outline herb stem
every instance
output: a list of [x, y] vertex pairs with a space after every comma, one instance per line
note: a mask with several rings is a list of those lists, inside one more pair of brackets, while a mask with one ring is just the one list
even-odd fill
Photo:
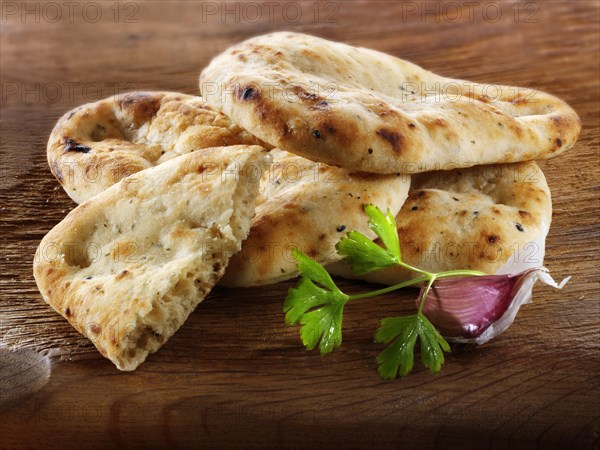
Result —
[[401, 267], [407, 270], [419, 273], [429, 278], [430, 277], [435, 275], [431, 273], [417, 268], [410, 265], [402, 261], [396, 263]]
[[429, 280], [429, 281], [423, 293], [419, 307], [418, 312], [419, 316], [420, 315], [422, 314], [422, 310], [424, 306], [427, 295], [430, 290], [432, 285], [436, 278], [436, 275], [433, 275]]
[[[424, 296], [425, 297], [435, 279], [456, 276], [478, 276], [485, 275], [485, 273], [471, 270], [458, 270], [436, 273], [436, 274], [423, 271], [419, 269], [413, 268], [410, 265], [400, 264], [409, 270], [416, 269], [413, 271], [421, 273], [425, 276], [412, 279], [401, 283], [377, 290], [361, 294], [351, 295], [348, 296], [348, 300], [354, 300], [371, 298], [380, 295], [386, 294], [402, 288], [425, 282], [429, 282]], [[419, 309], [419, 312], [422, 308], [422, 305]]]
[[425, 276], [423, 277], [415, 278], [389, 287], [374, 291], [369, 292], [362, 294], [350, 295], [348, 300], [353, 300], [369, 298], [380, 295], [388, 293], [406, 287], [410, 286], [427, 281], [430, 278]]
[[407, 270], [419, 273], [423, 275], [429, 279], [431, 277], [440, 278], [444, 278], [454, 276], [478, 276], [487, 275], [484, 273], [479, 271], [469, 270], [455, 270], [436, 273], [432, 273], [412, 266], [402, 261], [398, 262], [397, 261], [397, 265]]
[[487, 275], [487, 274], [479, 271], [469, 270], [451, 270], [453, 271], [448, 271], [436, 273], [435, 276], [437, 278], [443, 278], [457, 276], [480, 276]]

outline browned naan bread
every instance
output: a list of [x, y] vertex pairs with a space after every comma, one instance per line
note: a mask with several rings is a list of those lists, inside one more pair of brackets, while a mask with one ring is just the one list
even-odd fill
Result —
[[199, 97], [172, 92], [132, 92], [80, 106], [68, 112], [58, 121], [51, 134], [47, 147], [47, 155], [50, 168], [67, 193], [75, 202], [80, 203], [101, 192], [126, 176], [195, 150], [218, 146], [262, 144], [259, 140], [210, 107]]
[[[414, 175], [408, 199], [397, 216], [396, 220], [403, 260], [413, 266], [432, 272], [463, 269], [477, 270], [494, 275], [511, 257], [538, 266], [543, 266], [544, 242], [550, 227], [552, 212], [551, 196], [544, 174], [535, 162], [492, 165]], [[337, 275], [391, 285], [416, 277], [415, 273], [396, 268], [388, 269], [357, 277], [352, 274], [347, 264], [341, 262], [328, 266], [329, 271]]]
[[313, 160], [356, 170], [379, 173], [414, 173], [484, 164], [516, 162], [553, 157], [573, 146], [581, 129], [578, 115], [563, 101], [541, 91], [505, 86], [480, 84], [439, 76], [411, 63], [380, 52], [333, 42], [304, 34], [280, 32], [253, 38], [234, 46], [215, 58], [200, 76], [200, 90], [206, 101], [223, 112], [235, 122], [269, 144]]
[[155, 352], [173, 335], [221, 277], [231, 255], [238, 251], [249, 231], [259, 188], [259, 178], [255, 173], [266, 169], [263, 148], [255, 146], [230, 146], [203, 150], [175, 158], [158, 166], [141, 171], [119, 182], [76, 208], [44, 237], [37, 250], [34, 263], [34, 275], [42, 297], [80, 332], [90, 338], [100, 352], [122, 370], [134, 370], [151, 353]]
[[233, 256], [221, 283], [227, 286], [250, 286], [270, 284], [298, 276], [297, 262], [291, 255], [292, 248], [298, 248], [323, 265], [340, 259], [334, 247], [346, 231], [356, 229], [371, 237], [376, 236], [368, 226], [368, 218], [364, 211], [364, 205], [370, 203], [396, 214], [406, 200], [411, 176], [397, 174], [385, 175], [351, 172], [345, 169], [317, 163], [278, 149], [272, 149], [269, 154], [272, 158], [269, 171], [263, 175], [256, 210], [249, 236], [243, 243], [242, 251]]

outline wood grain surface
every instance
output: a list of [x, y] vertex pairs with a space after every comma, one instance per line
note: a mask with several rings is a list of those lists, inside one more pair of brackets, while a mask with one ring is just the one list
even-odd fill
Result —
[[[600, 428], [599, 166], [599, 4], [597, 0], [572, 1], [439, 3], [379, 1], [227, 3], [221, 2], [66, 2], [3, 2], [1, 24], [1, 219], [0, 379], [2, 390], [0, 448], [437, 448], [598, 448]], [[406, 378], [384, 383], [377, 377], [375, 357], [382, 348], [372, 338], [380, 317], [412, 312], [414, 291], [350, 306], [345, 317], [344, 346], [326, 358], [301, 348], [297, 329], [283, 325], [282, 301], [293, 282], [258, 289], [216, 289], [169, 342], [134, 373], [121, 373], [41, 299], [32, 276], [32, 259], [39, 240], [75, 206], [50, 174], [45, 157], [45, 144], [56, 119], [71, 107], [131, 89], [174, 90], [196, 94], [198, 73], [220, 50], [247, 37], [284, 28], [389, 52], [443, 75], [481, 82], [535, 87], [562, 97], [578, 111], [584, 123], [579, 141], [571, 151], [541, 164], [553, 193], [554, 218], [547, 244], [546, 263], [557, 280], [572, 274], [574, 279], [561, 291], [537, 285], [533, 303], [522, 308], [514, 325], [502, 336], [480, 347], [454, 346], [440, 375], [432, 375], [420, 365]], [[341, 285], [351, 293], [366, 289], [367, 285], [342, 280]]]

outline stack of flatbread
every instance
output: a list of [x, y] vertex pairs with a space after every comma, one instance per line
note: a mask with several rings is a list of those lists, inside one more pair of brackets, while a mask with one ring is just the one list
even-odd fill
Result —
[[[167, 341], [218, 282], [227, 286], [252, 286], [270, 284], [298, 276], [291, 250], [297, 247], [338, 274], [352, 276], [333, 246], [349, 231], [357, 230], [374, 239], [363, 208], [368, 203], [395, 214], [404, 261], [430, 271], [469, 269], [492, 273], [523, 252], [540, 260], [551, 220], [551, 198], [546, 179], [534, 160], [553, 157], [573, 146], [581, 129], [578, 116], [567, 104], [551, 95], [528, 89], [474, 83], [441, 77], [393, 56], [287, 31], [256, 37], [230, 48], [213, 60], [200, 76], [200, 97], [170, 92], [133, 92], [78, 107], [61, 117], [51, 134], [47, 150], [50, 168], [69, 196], [79, 205], [42, 240], [35, 257], [34, 274], [43, 298], [97, 346], [98, 350], [121, 370], [133, 370]], [[367, 276], [368, 281], [395, 284], [413, 275], [392, 269]]]

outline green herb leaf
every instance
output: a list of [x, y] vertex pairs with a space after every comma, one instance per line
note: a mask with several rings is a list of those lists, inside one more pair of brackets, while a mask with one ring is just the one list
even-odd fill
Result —
[[395, 218], [388, 208], [387, 217], [379, 208], [371, 204], [365, 205], [365, 213], [370, 217], [369, 226], [377, 235], [381, 240], [390, 255], [392, 255], [397, 263], [401, 263], [401, 253]]
[[312, 350], [319, 342], [319, 350], [322, 355], [329, 353], [336, 347], [340, 347], [342, 340], [342, 323], [343, 309], [346, 301], [342, 300], [322, 307], [305, 314], [299, 322], [303, 325], [301, 329], [301, 338], [303, 343], [308, 350]]
[[414, 348], [418, 336], [421, 343], [421, 358], [424, 365], [434, 373], [439, 372], [444, 361], [444, 352], [450, 352], [449, 345], [426, 317], [421, 312], [416, 315], [383, 319], [375, 337], [377, 342], [388, 343], [393, 340], [391, 345], [378, 355], [379, 373], [383, 379], [394, 379], [397, 375], [404, 376], [412, 370], [414, 363]]
[[297, 249], [292, 252], [297, 261], [301, 279], [297, 287], [290, 289], [284, 303], [287, 324], [301, 324], [301, 339], [306, 348], [313, 350], [318, 344], [321, 354], [329, 353], [342, 342], [342, 320], [345, 305], [348, 301], [369, 298], [396, 290], [413, 284], [428, 282], [427, 287], [421, 294], [421, 301], [417, 315], [383, 319], [375, 337], [377, 342], [392, 343], [377, 356], [380, 377], [390, 379], [408, 374], [414, 367], [414, 348], [418, 338], [421, 344], [421, 361], [434, 373], [439, 372], [444, 362], [444, 352], [451, 351], [448, 344], [422, 312], [423, 306], [430, 288], [437, 277], [483, 275], [479, 272], [460, 270], [435, 274], [410, 266], [402, 261], [395, 219], [389, 210], [386, 215], [374, 205], [367, 205], [364, 210], [370, 219], [369, 226], [379, 238], [383, 245], [378, 245], [358, 231], [351, 231], [336, 246], [338, 253], [344, 256], [356, 274], [362, 274], [397, 265], [420, 274], [418, 278], [376, 291], [348, 296], [339, 289], [324, 267]]
[[342, 342], [342, 323], [343, 309], [349, 297], [340, 290], [323, 267], [300, 251], [295, 249], [292, 254], [298, 262], [298, 268], [303, 277], [297, 287], [289, 290], [284, 305], [284, 311], [286, 315], [286, 323], [291, 324], [302, 323], [301, 334], [302, 341], [308, 350], [315, 348], [318, 343], [321, 354], [329, 353]]
[[338, 253], [346, 257], [345, 261], [350, 264], [354, 273], [359, 275], [390, 267], [401, 263], [401, 254], [395, 220], [389, 209], [386, 217], [375, 205], [365, 205], [365, 213], [370, 217], [369, 226], [377, 235], [381, 240], [385, 247], [383, 248], [361, 233], [357, 231], [350, 231], [336, 246]]
[[419, 314], [421, 330], [419, 333], [421, 344], [421, 359], [423, 364], [430, 369], [432, 373], [439, 373], [444, 362], [444, 352], [450, 352], [450, 347], [448, 343], [441, 335], [434, 326], [424, 314]]
[[356, 231], [352, 231], [335, 245], [339, 254], [345, 256], [345, 262], [351, 265], [353, 272], [358, 275], [367, 273], [392, 266], [396, 264], [394, 258], [386, 250], [379, 246], [361, 233]]
[[298, 249], [292, 249], [292, 256], [299, 262], [297, 267], [302, 277], [309, 279], [332, 291], [341, 293], [331, 278], [331, 277], [324, 267]]

